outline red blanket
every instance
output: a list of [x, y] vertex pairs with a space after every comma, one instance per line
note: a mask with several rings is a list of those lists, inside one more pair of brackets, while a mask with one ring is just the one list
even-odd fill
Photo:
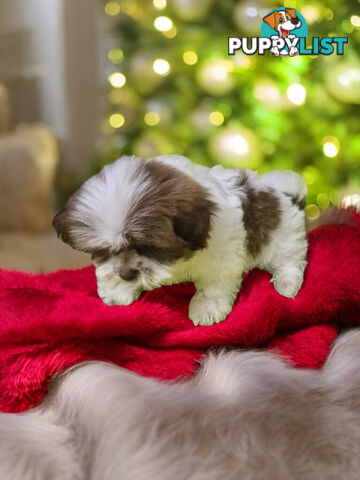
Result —
[[93, 266], [79, 270], [36, 275], [0, 270], [0, 410], [10, 412], [22, 411], [38, 404], [44, 398], [49, 380], [53, 375], [79, 362], [90, 359], [108, 360], [146, 376], [162, 379], [174, 379], [192, 374], [205, 351], [210, 348], [226, 346], [272, 348], [288, 358], [297, 366], [316, 369], [322, 365], [340, 328], [360, 324], [360, 214], [354, 214], [354, 225], [335, 225], [319, 227], [309, 233], [308, 265], [303, 286], [296, 299], [288, 299], [279, 295], [269, 281], [271, 275], [257, 269], [247, 275], [233, 310], [224, 322], [210, 327], [194, 327], [187, 315], [188, 304], [194, 292], [193, 284], [184, 284], [167, 287], [143, 294], [141, 298], [130, 306], [107, 306], [98, 298]]

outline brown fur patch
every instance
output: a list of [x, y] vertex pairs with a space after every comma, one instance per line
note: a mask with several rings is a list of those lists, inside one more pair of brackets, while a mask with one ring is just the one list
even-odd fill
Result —
[[[209, 234], [211, 219], [216, 210], [215, 205], [210, 199], [205, 189], [189, 176], [177, 169], [156, 161], [143, 161], [136, 173], [137, 181], [140, 177], [140, 184], [144, 189], [139, 189], [138, 197], [133, 203], [126, 217], [122, 234], [126, 241], [125, 245], [118, 252], [111, 249], [81, 249], [92, 254], [93, 259], [98, 262], [106, 261], [112, 254], [116, 255], [123, 251], [135, 250], [140, 254], [157, 260], [163, 263], [169, 263], [182, 257], [187, 258], [191, 257], [196, 250], [205, 248]], [[70, 214], [78, 199], [80, 189], [70, 198], [65, 207], [53, 218], [53, 225], [59, 237], [74, 248], [80, 249], [75, 239], [71, 235], [74, 227], [89, 228], [86, 224], [75, 220]], [[99, 172], [100, 178], [104, 173]]]
[[284, 194], [290, 198], [294, 206], [295, 204], [299, 209], [300, 210], [304, 210], [306, 205], [306, 197], [300, 198], [299, 196], [295, 196], [284, 192]]
[[263, 247], [267, 245], [270, 239], [270, 233], [278, 227], [280, 223], [281, 213], [279, 200], [273, 191], [258, 191], [251, 187], [247, 182], [247, 176], [245, 171], [239, 178], [236, 183], [246, 195], [247, 199], [242, 203], [243, 213], [243, 220], [245, 229], [247, 234], [246, 245], [248, 253], [255, 257], [260, 253]]
[[190, 177], [177, 169], [156, 161], [150, 161], [143, 164], [142, 169], [139, 173], [143, 178], [146, 185], [146, 191], [142, 193], [129, 211], [125, 223], [126, 236], [129, 241], [128, 248], [134, 248], [140, 255], [144, 255], [162, 262], [170, 262], [182, 257], [189, 258], [195, 251], [206, 247], [210, 228], [211, 218], [215, 211], [215, 205], [209, 198], [204, 188]]
[[[72, 228], [89, 228], [89, 226], [83, 222], [71, 218], [69, 214], [75, 201], [77, 196], [77, 191], [69, 200], [64, 208], [57, 213], [54, 217], [52, 223], [53, 228], [56, 230], [58, 238], [68, 244], [73, 248], [80, 250], [76, 244], [75, 239], [72, 238], [71, 233]], [[83, 249], [81, 250], [88, 253], [92, 253], [92, 251], [87, 249]]]

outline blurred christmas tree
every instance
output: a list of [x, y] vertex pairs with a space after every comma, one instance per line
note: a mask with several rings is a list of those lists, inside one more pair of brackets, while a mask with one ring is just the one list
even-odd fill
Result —
[[283, 5], [298, 9], [308, 22], [308, 44], [313, 36], [349, 36], [344, 56], [303, 56], [291, 58], [275, 58], [268, 55], [263, 56], [227, 55], [227, 37], [232, 36], [260, 36], [261, 18], [278, 5], [266, 0], [221, 0], [119, 0], [104, 3], [108, 27], [108, 114], [102, 126], [103, 141], [93, 167], [95, 171], [122, 154], [133, 154], [145, 157], [171, 153], [185, 154], [193, 161], [207, 165], [219, 163], [232, 167], [254, 168], [261, 172], [273, 169], [293, 169], [302, 174], [309, 187], [307, 216], [314, 219], [321, 209], [360, 190], [360, 16], [358, 0], [285, 1]]

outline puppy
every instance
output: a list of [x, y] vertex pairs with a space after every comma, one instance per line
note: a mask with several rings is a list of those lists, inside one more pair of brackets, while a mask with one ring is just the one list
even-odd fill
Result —
[[[270, 27], [278, 32], [278, 37], [283, 38], [291, 38], [296, 36], [292, 35], [291, 37], [290, 32], [294, 30], [301, 27], [301, 21], [296, 15], [296, 10], [291, 8], [287, 8], [283, 11], [275, 11], [271, 13], [262, 19], [270, 26]], [[294, 56], [299, 50], [295, 47], [291, 47], [289, 52], [285, 49], [281, 51], [281, 55], [287, 55]], [[271, 51], [275, 56], [279, 56], [279, 51], [277, 47], [274, 47]], [[275, 35], [270, 38], [277, 38]]]
[[302, 285], [307, 253], [304, 211], [306, 186], [301, 177], [292, 171], [274, 171], [259, 175], [252, 170], [228, 169], [218, 166], [211, 168], [192, 164], [185, 156], [167, 155], [147, 160], [124, 156], [102, 169], [100, 173], [90, 178], [69, 200], [64, 209], [55, 216], [53, 223], [59, 237], [74, 248], [91, 254], [95, 265], [99, 297], [108, 305], [128, 305], [137, 299], [143, 290], [150, 290], [164, 285], [190, 281], [194, 283], [197, 290], [190, 303], [189, 316], [195, 325], [210, 325], [224, 320], [231, 310], [240, 288], [244, 273], [256, 267], [269, 271], [275, 288], [281, 295], [294, 298]]

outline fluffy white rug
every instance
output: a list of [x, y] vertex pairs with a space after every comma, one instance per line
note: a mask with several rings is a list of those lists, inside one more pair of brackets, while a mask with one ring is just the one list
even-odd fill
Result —
[[13, 480], [236, 480], [351, 480], [360, 479], [360, 330], [353, 330], [341, 336], [336, 343], [326, 364], [321, 371], [308, 371], [291, 368], [271, 353], [232, 351], [209, 355], [194, 379], [171, 385], [157, 382], [108, 364], [97, 362], [83, 364], [66, 372], [56, 380], [45, 402], [37, 409], [18, 415], [0, 414], [0, 480]]

